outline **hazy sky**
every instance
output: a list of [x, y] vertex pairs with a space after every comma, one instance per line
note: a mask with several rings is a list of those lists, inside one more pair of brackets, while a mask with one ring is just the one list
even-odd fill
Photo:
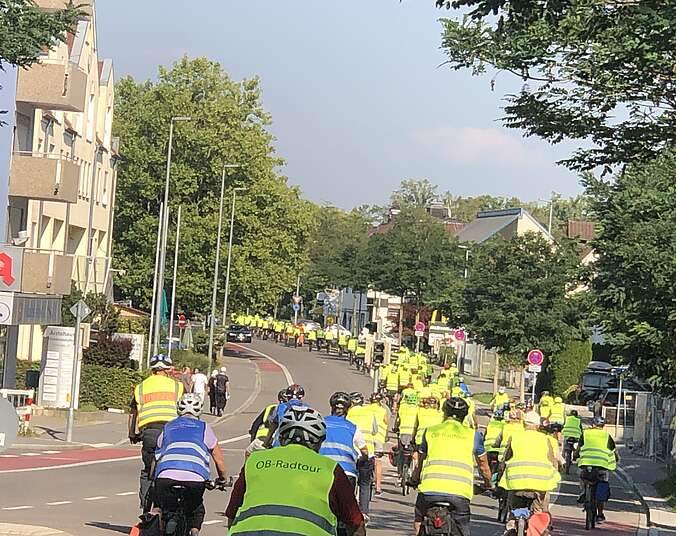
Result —
[[448, 12], [435, 9], [433, 0], [345, 0], [330, 2], [315, 0], [258, 1], [248, 0], [97, 0], [100, 55], [113, 58], [117, 77], [130, 74], [139, 79], [154, 78], [159, 64], [169, 65], [184, 54], [214, 58], [236, 79], [260, 75], [262, 82], [264, 106], [271, 112], [278, 153], [288, 162], [283, 171], [312, 200], [329, 202], [347, 208], [363, 203], [383, 203], [402, 178], [426, 178], [457, 195], [515, 195], [530, 201], [548, 197], [553, 190], [569, 196], [581, 191], [576, 176], [553, 162], [567, 155], [572, 146], [553, 148], [538, 139], [523, 140], [519, 132], [503, 128], [498, 121], [502, 94], [518, 89], [518, 83], [504, 73], [497, 77], [496, 91], [491, 93], [489, 81], [493, 74], [479, 78], [437, 66], [445, 59], [439, 47], [441, 27], [437, 19]]

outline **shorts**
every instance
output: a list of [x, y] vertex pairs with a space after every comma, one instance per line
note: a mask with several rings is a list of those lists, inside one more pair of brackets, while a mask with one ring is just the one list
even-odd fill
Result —
[[509, 512], [515, 509], [530, 507], [533, 513], [549, 511], [549, 493], [540, 491], [508, 491], [507, 502]]
[[414, 522], [422, 522], [428, 509], [435, 502], [443, 502], [450, 503], [452, 516], [459, 531], [462, 536], [470, 536], [470, 500], [464, 497], [454, 495], [432, 494], [418, 493], [415, 505], [414, 516]]
[[[608, 482], [609, 478], [609, 474], [608, 470], [603, 468], [597, 467], [597, 475], [598, 481], [604, 482]], [[582, 476], [584, 473], [582, 470], [583, 467], [590, 467], [588, 466], [580, 466], [580, 479], [581, 483], [584, 479], [583, 480]]]

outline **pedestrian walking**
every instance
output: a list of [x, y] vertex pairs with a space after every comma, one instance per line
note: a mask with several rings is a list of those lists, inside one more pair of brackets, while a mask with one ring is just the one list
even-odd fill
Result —
[[216, 391], [215, 380], [218, 373], [218, 369], [214, 369], [212, 372], [208, 382], [208, 393], [210, 405], [210, 409], [209, 410], [212, 415], [216, 414], [217, 409], [216, 396]]
[[197, 368], [195, 368], [191, 378], [192, 392], [198, 395], [203, 402], [205, 398], [208, 381], [208, 378]]
[[220, 368], [220, 369], [214, 380], [217, 416], [221, 417], [229, 396], [229, 379], [226, 373], [228, 369], [224, 366]]
[[180, 380], [183, 385], [185, 393], [190, 393], [192, 385], [192, 373], [190, 367], [185, 366], [180, 376]]

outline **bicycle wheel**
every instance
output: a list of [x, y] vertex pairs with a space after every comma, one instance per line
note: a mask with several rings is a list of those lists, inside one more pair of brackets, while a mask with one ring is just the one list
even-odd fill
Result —
[[565, 454], [565, 473], [567, 476], [570, 472], [570, 468], [572, 463], [572, 452], [570, 449], [566, 449]]
[[585, 485], [585, 529], [588, 530], [595, 528], [596, 514], [595, 487], [589, 484]]
[[526, 521], [524, 518], [520, 517], [517, 521], [517, 536], [525, 536], [526, 532]]
[[402, 495], [404, 496], [408, 495], [409, 491], [409, 487], [407, 483], [410, 477], [410, 462], [407, 460], [405, 460], [402, 469], [402, 476], [401, 481]]
[[506, 523], [508, 511], [507, 510], [507, 501], [506, 494], [505, 494], [499, 498], [498, 503], [498, 516], [497, 520], [501, 523]]

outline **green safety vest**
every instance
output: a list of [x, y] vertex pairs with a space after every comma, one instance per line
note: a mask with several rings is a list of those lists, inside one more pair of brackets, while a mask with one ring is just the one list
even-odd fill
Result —
[[334, 340], [334, 336], [332, 331], [326, 331], [324, 335], [325, 340], [328, 341], [332, 341]]
[[601, 429], [588, 429], [583, 432], [583, 444], [580, 450], [580, 457], [578, 461], [578, 466], [593, 466], [603, 468], [609, 470], [616, 470], [616, 462], [615, 453], [608, 448], [609, 433]]
[[381, 444], [385, 443], [387, 436], [387, 410], [381, 403], [377, 402], [373, 402], [366, 407], [375, 415], [378, 426], [378, 433], [375, 438], [375, 441]]
[[561, 403], [554, 403], [551, 407], [549, 417], [549, 421], [556, 423], [564, 424], [565, 418], [565, 404]]
[[317, 339], [317, 333], [315, 330], [308, 332], [308, 340], [311, 341], [316, 341]]
[[310, 536], [334, 536], [337, 526], [337, 519], [331, 510], [329, 503], [329, 494], [333, 484], [336, 462], [301, 445], [290, 445], [253, 452], [246, 461], [244, 469], [246, 488], [242, 505], [238, 510], [232, 526], [228, 531], [229, 535], [300, 534]]
[[511, 443], [512, 457], [505, 464], [505, 470], [499, 484], [504, 490], [519, 491], [553, 491], [561, 480], [559, 472], [549, 459], [550, 439], [546, 434], [535, 430], [526, 430], [511, 436]]
[[413, 435], [417, 420], [417, 406], [415, 405], [404, 403], [400, 405], [398, 412], [399, 422], [399, 435]]
[[347, 342], [347, 350], [353, 352], [357, 351], [358, 342], [357, 338], [350, 338]]
[[487, 452], [496, 452], [500, 453], [504, 452], [504, 443], [500, 448], [493, 446], [498, 436], [503, 430], [506, 423], [502, 420], [498, 420], [491, 418], [487, 426], [484, 438], [484, 447]]
[[568, 416], [565, 421], [562, 431], [564, 438], [571, 437], [577, 439], [579, 439], [582, 433], [581, 428], [581, 418], [573, 416]]
[[338, 342], [339, 346], [347, 346], [348, 342], [348, 337], [344, 335], [340, 335], [339, 338]]
[[397, 371], [391, 371], [386, 375], [386, 389], [389, 391], [398, 391], [399, 387], [399, 375]]
[[[374, 412], [368, 406], [352, 406], [347, 413], [347, 419], [355, 425], [361, 432], [364, 438], [369, 454], [374, 454], [375, 450], [375, 438], [378, 429], [377, 420]], [[376, 432], [374, 435], [374, 428]]]
[[417, 429], [415, 438], [416, 444], [420, 445], [422, 441], [422, 436], [426, 429], [441, 423], [444, 421], [444, 417], [443, 412], [435, 408], [431, 408], [419, 407], [417, 414]]
[[271, 404], [266, 407], [263, 418], [263, 423], [258, 429], [256, 433], [256, 438], [263, 439], [268, 436], [269, 430], [266, 425], [268, 421], [270, 414], [274, 409], [278, 407], [278, 404]]
[[474, 430], [465, 427], [460, 423], [452, 419], [448, 419], [442, 423], [428, 428], [425, 434], [427, 445], [427, 454], [422, 470], [419, 491], [423, 493], [457, 495], [471, 500], [473, 495], [474, 469]]
[[498, 451], [502, 460], [502, 455], [510, 438], [524, 431], [524, 425], [520, 420], [515, 422], [507, 422], [504, 426], [502, 432], [502, 436], [500, 446]]

